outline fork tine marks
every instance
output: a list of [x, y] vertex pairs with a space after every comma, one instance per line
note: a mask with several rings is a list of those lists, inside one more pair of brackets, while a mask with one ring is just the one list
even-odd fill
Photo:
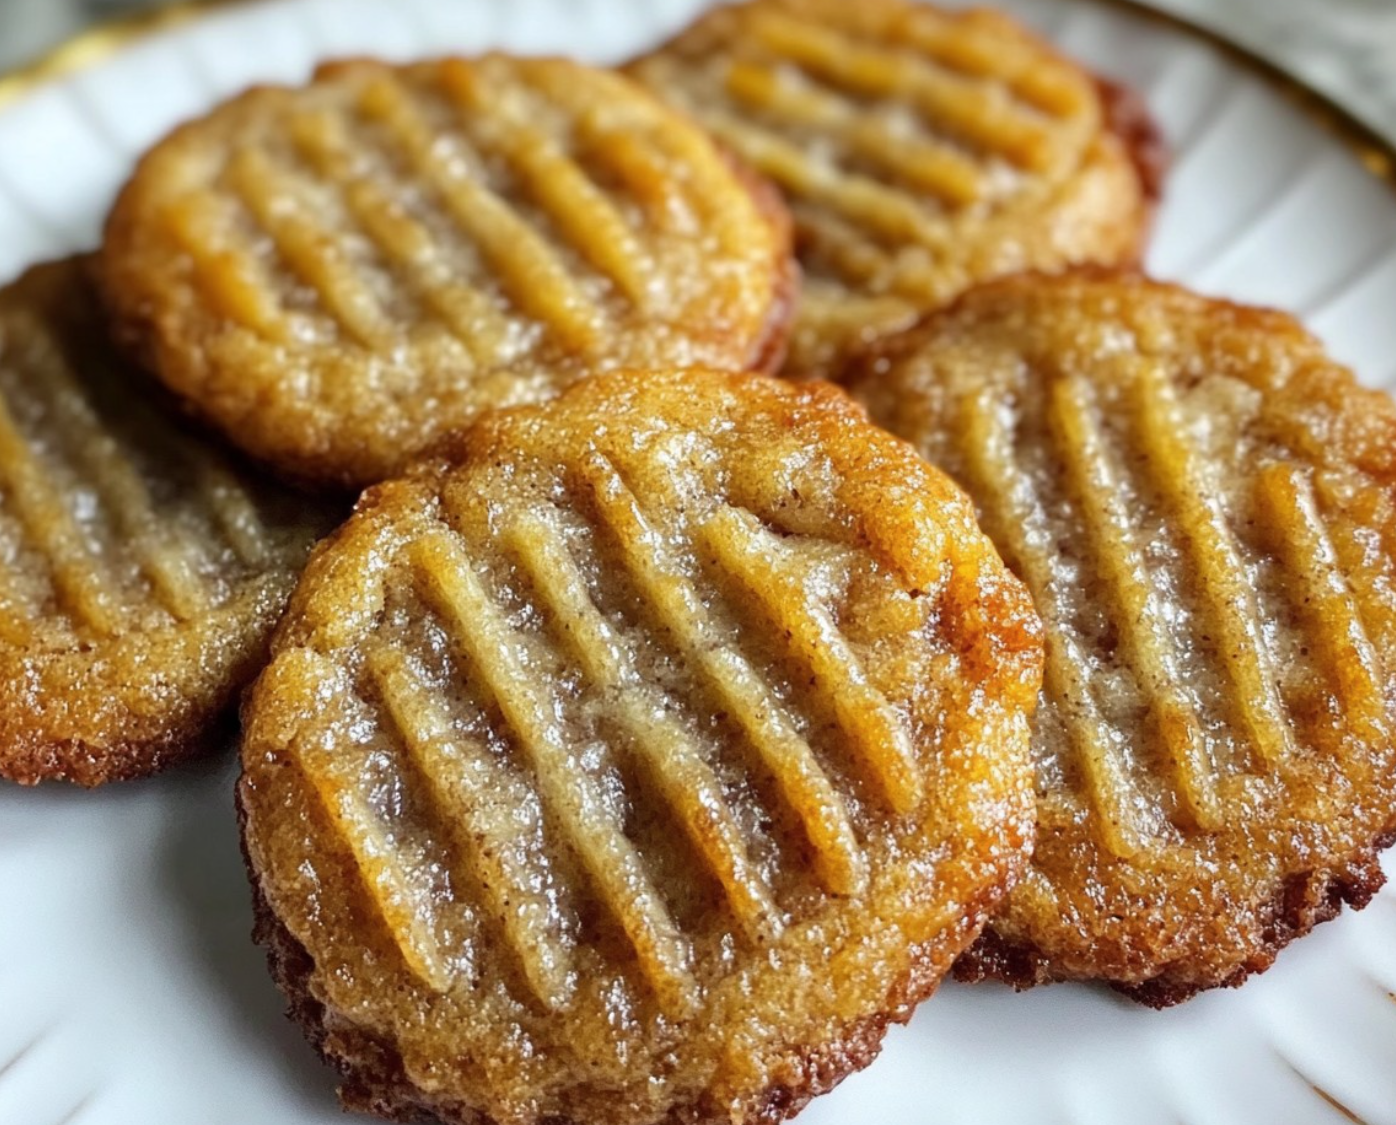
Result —
[[867, 176], [845, 173], [811, 161], [797, 145], [761, 130], [718, 109], [701, 112], [701, 121], [759, 170], [795, 194], [813, 200], [849, 218], [890, 242], [909, 240], [935, 245], [941, 237], [930, 216], [911, 198]]
[[158, 598], [176, 619], [191, 620], [210, 606], [210, 588], [199, 573], [201, 560], [198, 546], [183, 529], [157, 515], [148, 487], [116, 438], [104, 426], [66, 365], [57, 363], [48, 372], [47, 402], [67, 435], [73, 459], [79, 462], [98, 493], [104, 498], [116, 531], [127, 539]]
[[437, 135], [401, 84], [385, 75], [366, 88], [359, 110], [370, 119], [379, 122], [394, 145], [433, 189], [455, 223], [476, 245], [498, 274], [504, 290], [519, 309], [543, 322], [562, 344], [589, 356], [597, 348], [604, 313], [579, 284], [552, 247], [507, 202], [471, 175], [460, 174], [440, 153]]
[[431, 232], [371, 177], [358, 174], [344, 123], [331, 112], [298, 114], [288, 125], [293, 142], [321, 176], [338, 187], [352, 216], [385, 261], [405, 274], [408, 284], [479, 363], [488, 363], [497, 357], [508, 330], [508, 321], [482, 292], [454, 281]]
[[8, 494], [16, 515], [49, 566], [59, 603], [80, 623], [105, 636], [116, 635], [125, 619], [111, 577], [88, 545], [86, 537], [16, 425], [7, 405], [0, 399], [0, 481]]
[[[526, 791], [495, 762], [489, 750], [455, 734], [449, 718], [430, 690], [422, 685], [403, 653], [383, 648], [370, 654], [366, 664], [386, 708], [386, 714], [453, 834], [467, 845], [480, 872], [479, 882], [491, 914], [504, 933], [536, 998], [552, 1011], [565, 1007], [573, 991], [570, 951], [555, 929], [549, 897], [539, 889], [540, 873], [529, 856], [520, 853], [521, 821], [529, 808]], [[507, 819], [490, 814], [501, 802], [511, 809]]]
[[659, 537], [614, 466], [598, 453], [585, 464], [581, 475], [597, 506], [598, 513], [622, 547], [630, 575], [638, 586], [649, 610], [673, 638], [691, 665], [720, 697], [775, 780], [783, 796], [799, 818], [815, 850], [815, 865], [827, 887], [837, 894], [860, 894], [870, 878], [866, 861], [844, 804], [787, 710], [748, 659], [720, 633], [693, 582], [671, 563]]
[[1238, 550], [1216, 492], [1207, 481], [1188, 433], [1177, 397], [1165, 371], [1155, 362], [1141, 361], [1131, 365], [1126, 385], [1131, 396], [1137, 438], [1152, 463], [1152, 473], [1178, 523], [1186, 549], [1203, 581], [1205, 613], [1201, 624], [1222, 642], [1217, 647], [1219, 663], [1232, 686], [1236, 710], [1259, 757], [1270, 765], [1283, 761], [1292, 751], [1292, 739], [1266, 647], [1254, 624], [1259, 616]]
[[715, 871], [740, 922], [753, 942], [777, 939], [784, 925], [764, 876], [749, 857], [738, 824], [722, 793], [721, 785], [698, 745], [680, 722], [665, 709], [663, 698], [641, 681], [619, 638], [591, 600], [584, 577], [561, 537], [545, 516], [531, 512], [516, 519], [504, 532], [504, 543], [519, 557], [551, 615], [562, 625], [565, 638], [593, 686], [616, 700], [621, 722], [636, 750], [657, 779], [665, 799], [679, 816], [693, 843]]
[[[611, 122], [605, 114], [588, 111], [577, 116], [576, 128], [589, 164], [604, 168], [623, 183], [661, 229], [669, 228], [672, 208], [681, 200], [685, 210], [702, 217], [702, 222], [723, 254], [737, 253], [760, 235], [766, 220], [755, 212], [724, 205], [731, 170], [724, 152], [697, 129], [628, 129]], [[576, 93], [552, 67], [524, 64], [524, 79], [554, 104], [565, 106], [575, 103]], [[687, 169], [681, 181], [672, 175], [670, 169], [675, 162]]]
[[1389, 739], [1381, 670], [1377, 655], [1365, 629], [1354, 598], [1338, 566], [1336, 553], [1318, 510], [1310, 481], [1292, 466], [1277, 464], [1263, 468], [1258, 479], [1258, 494], [1270, 517], [1268, 525], [1274, 532], [1278, 553], [1291, 581], [1304, 591], [1301, 608], [1313, 622], [1308, 641], [1323, 653], [1320, 663], [1332, 677], [1346, 721], [1354, 723], [1364, 744], [1383, 743]]
[[1150, 712], [1173, 764], [1181, 800], [1199, 827], [1212, 831], [1222, 822], [1214, 772], [1197, 713], [1179, 689], [1174, 671], [1176, 651], [1166, 626], [1156, 611], [1147, 577], [1149, 573], [1136, 524], [1125, 507], [1124, 483], [1107, 448], [1106, 437], [1094, 418], [1095, 396], [1089, 384], [1081, 377], [1068, 377], [1052, 383], [1047, 419], [1070, 487], [1084, 523], [1084, 538], [1111, 590], [1115, 622], [1139, 681], [1148, 696]]
[[1010, 428], [1000, 416], [992, 389], [985, 393], [965, 399], [960, 442], [988, 534], [1001, 546], [1042, 607], [1047, 648], [1044, 687], [1079, 756], [1103, 843], [1113, 854], [1126, 859], [1147, 850], [1151, 834], [1132, 797], [1135, 788], [1096, 701], [1087, 670], [1090, 665], [1060, 597], [1048, 557], [1028, 537], [1040, 518], [1032, 488], [1015, 459]]
[[663, 154], [645, 143], [644, 139], [634, 134], [609, 131], [592, 116], [582, 117], [577, 126], [578, 138], [588, 162], [602, 169], [625, 189], [641, 209], [648, 223], [657, 230], [670, 231], [685, 222], [696, 228], [696, 203], [680, 194], [677, 183], [671, 177]]
[[884, 123], [861, 115], [837, 99], [808, 84], [794, 85], [787, 76], [766, 67], [739, 61], [732, 64], [726, 79], [727, 92], [746, 105], [798, 127], [816, 127], [828, 130], [860, 156], [952, 207], [970, 204], [985, 193], [984, 173], [977, 164], [945, 145], [925, 140], [912, 140], [899, 136]]
[[1089, 84], [1068, 65], [1058, 60], [1043, 57], [1031, 48], [1008, 42], [997, 34], [982, 35], [963, 22], [928, 8], [923, 12], [918, 10], [904, 28], [910, 43], [942, 65], [969, 76], [999, 81], [1009, 87], [1019, 97], [1042, 112], [1061, 117], [1068, 117], [1080, 112], [1090, 95]]
[[293, 325], [277, 295], [277, 286], [267, 270], [244, 241], [231, 235], [229, 212], [234, 205], [205, 189], [189, 193], [171, 206], [165, 218], [171, 236], [191, 259], [197, 285], [212, 307], [225, 319], [276, 343], [289, 343], [294, 337]]
[[202, 448], [192, 449], [187, 452], [197, 483], [209, 505], [218, 528], [238, 559], [247, 567], [261, 567], [269, 560], [271, 549], [266, 528], [254, 502], [247, 489], [225, 465]]
[[[410, 869], [370, 805], [357, 770], [338, 747], [340, 740], [305, 736], [292, 743], [290, 752], [362, 875], [365, 890], [388, 929], [409, 970], [436, 993], [449, 992], [457, 973], [435, 931], [434, 921], [437, 915], [429, 891], [421, 885], [421, 873]], [[347, 700], [350, 694], [343, 669], [328, 658], [308, 649], [297, 649], [280, 657], [281, 674], [301, 675], [322, 685], [322, 690]]]
[[615, 283], [634, 304], [643, 306], [647, 297], [647, 278], [654, 273], [650, 256], [620, 212], [576, 161], [563, 153], [557, 144], [490, 96], [480, 75], [461, 60], [448, 60], [442, 64], [442, 83], [488, 151], [500, 154], [516, 178], [580, 254]]
[[856, 95], [910, 98], [929, 120], [961, 140], [985, 152], [1001, 155], [1016, 165], [1035, 170], [1045, 169], [1051, 158], [1050, 134], [1046, 127], [1010, 101], [994, 97], [987, 88], [930, 67], [896, 51], [845, 40], [836, 33], [771, 12], [752, 22], [752, 33], [766, 47], [823, 80]]
[[411, 971], [434, 991], [442, 994], [450, 989], [456, 977], [428, 920], [433, 916], [428, 895], [416, 886], [415, 880], [396, 855], [363, 796], [354, 785], [334, 775], [322, 759], [303, 757], [302, 761], [316, 791], [342, 839], [348, 843], [377, 908]]
[[371, 351], [385, 351], [397, 337], [394, 326], [353, 263], [340, 235], [323, 226], [303, 198], [303, 188], [289, 171], [277, 165], [258, 149], [252, 146], [240, 148], [229, 164], [230, 185], [274, 243], [289, 267], [315, 292], [323, 308], [348, 335]]
[[829, 693], [842, 728], [876, 778], [891, 807], [900, 814], [912, 813], [924, 798], [920, 768], [904, 726], [880, 692], [869, 681], [862, 666], [827, 609], [809, 597], [799, 580], [781, 563], [784, 547], [749, 514], [726, 506], [699, 526], [698, 541], [715, 555], [722, 565], [760, 599]]
[[699, 999], [698, 986], [690, 971], [688, 945], [677, 929], [636, 848], [625, 835], [590, 775], [575, 769], [566, 734], [557, 724], [549, 694], [530, 674], [520, 649], [521, 639], [474, 571], [474, 563], [453, 534], [443, 529], [425, 534], [411, 549], [422, 593], [442, 618], [451, 637], [468, 658], [474, 673], [496, 702], [534, 772], [545, 805], [573, 845], [606, 904], [625, 931], [654, 990], [667, 1011], [681, 1015], [692, 1013]]

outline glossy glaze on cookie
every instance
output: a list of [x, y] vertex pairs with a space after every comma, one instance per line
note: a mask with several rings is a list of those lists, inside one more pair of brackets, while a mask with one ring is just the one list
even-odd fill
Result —
[[442, 435], [490, 407], [542, 400], [586, 373], [629, 365], [701, 365], [738, 370], [780, 363], [795, 293], [787, 215], [773, 190], [738, 168], [704, 133], [619, 75], [560, 60], [491, 56], [394, 66], [367, 60], [324, 65], [307, 86], [254, 88], [177, 130], [147, 154], [110, 215], [98, 273], [118, 330], [168, 385], [235, 442], [284, 473], [321, 485], [361, 485], [385, 478]]
[[1396, 410], [1387, 396], [1360, 388], [1290, 316], [1218, 302], [1130, 275], [1085, 274], [1057, 279], [1029, 276], [984, 287], [866, 359], [851, 375], [851, 386], [875, 416], [962, 482], [975, 498], [986, 530], [1034, 592], [1048, 635], [1045, 692], [1035, 731], [1040, 830], [1032, 871], [958, 972], [1025, 983], [1077, 977], [1107, 979], [1147, 1002], [1164, 1005], [1267, 968], [1280, 947], [1349, 903], [1362, 906], [1382, 881], [1375, 853], [1392, 832], [1396, 792], [1392, 669], [1396, 666], [1396, 506]]
[[312, 1038], [345, 1071], [348, 1104], [429, 1110], [451, 1121], [774, 1121], [871, 1059], [886, 1022], [908, 1017], [1022, 868], [1031, 820], [1026, 720], [1040, 677], [1038, 625], [1025, 596], [976, 527], [964, 496], [834, 390], [693, 371], [628, 373], [588, 380], [549, 405], [493, 415], [461, 438], [452, 456], [368, 492], [353, 518], [315, 555], [244, 714], [242, 801], [251, 871], [267, 912], [262, 933]]
[[247, 470], [206, 437], [201, 441], [163, 398], [123, 362], [108, 341], [83, 259], [37, 266], [0, 292], [0, 776], [28, 783], [57, 778], [90, 785], [149, 773], [217, 742], [214, 722], [264, 658], [267, 640], [316, 534], [332, 526], [333, 512], [290, 496]]
[[954, 13], [902, 0], [758, 0], [716, 10], [629, 68], [631, 73], [699, 122], [784, 191], [792, 208], [805, 287], [786, 373], [795, 377], [833, 377], [851, 350], [903, 328], [974, 283], [1022, 269], [1056, 270], [1076, 263], [1129, 264], [1141, 251], [1158, 182], [1162, 145], [1137, 97], [1095, 79], [1007, 16], [985, 9]]

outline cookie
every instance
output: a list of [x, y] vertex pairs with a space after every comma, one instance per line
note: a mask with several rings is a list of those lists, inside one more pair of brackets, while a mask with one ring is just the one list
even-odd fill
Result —
[[308, 1037], [342, 1072], [345, 1105], [401, 1119], [428, 1113], [454, 1123], [772, 1122], [874, 1058], [883, 1032], [929, 994], [1023, 867], [1033, 818], [1027, 740], [1041, 673], [1040, 628], [1023, 586], [1006, 572], [958, 490], [828, 385], [798, 387], [759, 375], [636, 371], [593, 377], [546, 404], [488, 415], [445, 456], [365, 493], [352, 517], [313, 557], [244, 710], [240, 801], [262, 939]]
[[878, 421], [903, 436], [972, 492], [989, 535], [1034, 593], [1047, 635], [1046, 691], [1034, 727], [1040, 829], [1032, 869], [957, 971], [964, 978], [998, 977], [1020, 986], [1058, 979], [1102, 979], [1158, 1007], [1266, 969], [1284, 945], [1349, 904], [1360, 908], [1383, 882], [1376, 855], [1396, 827], [1396, 755], [1392, 743], [1396, 656], [1396, 409], [1386, 395], [1364, 389], [1287, 315], [1229, 304], [1127, 274], [1010, 278], [975, 291], [858, 364], [850, 384]]
[[628, 68], [631, 74], [694, 118], [785, 191], [793, 214], [805, 284], [786, 374], [830, 378], [855, 347], [904, 328], [974, 283], [1023, 269], [1053, 270], [1078, 263], [1127, 264], [1140, 255], [1157, 187], [1162, 145], [1140, 102], [1125, 90], [1102, 83], [1001, 13], [979, 9], [953, 13], [901, 0], [756, 0], [706, 13], [696, 24]]
[[118, 332], [177, 394], [242, 448], [286, 475], [320, 486], [357, 486], [385, 479], [444, 433], [467, 424], [485, 408], [540, 401], [587, 373], [630, 365], [765, 369], [781, 362], [795, 291], [788, 216], [774, 191], [732, 163], [702, 131], [620, 76], [565, 61], [491, 56], [393, 66], [366, 60], [323, 65], [307, 86], [255, 88], [175, 131], [144, 158], [109, 217], [98, 275]]
[[82, 259], [37, 266], [0, 292], [0, 776], [27, 784], [55, 778], [89, 785], [151, 773], [210, 744], [210, 727], [264, 660], [267, 642], [316, 534], [331, 525], [320, 511], [264, 482], [188, 433], [189, 426], [112, 353]]

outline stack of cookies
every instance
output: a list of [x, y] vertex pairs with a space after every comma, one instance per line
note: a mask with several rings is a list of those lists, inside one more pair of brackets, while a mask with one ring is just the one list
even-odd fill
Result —
[[305, 87], [253, 89], [178, 129], [144, 156], [92, 256], [35, 267], [0, 295], [0, 775], [93, 784], [143, 775], [218, 743], [241, 692], [239, 815], [261, 942], [296, 1021], [341, 1075], [344, 1104], [395, 1119], [490, 1125], [777, 1122], [873, 1059], [888, 1023], [905, 1020], [943, 979], [1101, 980], [1158, 1007], [1266, 969], [1282, 946], [1381, 885], [1376, 855], [1396, 829], [1396, 406], [1357, 385], [1291, 317], [1203, 298], [1136, 273], [1162, 177], [1161, 145], [1142, 107], [1002, 16], [886, 0], [752, 0], [714, 13], [620, 72], [497, 55], [392, 66], [363, 59], [323, 66]]

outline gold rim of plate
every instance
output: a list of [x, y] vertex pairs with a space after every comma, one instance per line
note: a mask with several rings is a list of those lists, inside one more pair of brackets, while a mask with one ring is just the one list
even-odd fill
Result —
[[[1347, 146], [1369, 172], [1396, 188], [1396, 144], [1327, 94], [1316, 89], [1271, 60], [1213, 30], [1181, 16], [1152, 7], [1143, 0], [1093, 0], [1103, 7], [1127, 11], [1207, 42], [1236, 64], [1262, 76], [1268, 84]], [[46, 85], [103, 62], [137, 42], [219, 11], [258, 3], [263, 0], [176, 0], [176, 2], [98, 23], [19, 67], [0, 73], [0, 112]]]
[[0, 111], [47, 85], [101, 63], [137, 42], [221, 9], [249, 6], [258, 0], [176, 0], [176, 2], [100, 21], [27, 62], [0, 73]]

